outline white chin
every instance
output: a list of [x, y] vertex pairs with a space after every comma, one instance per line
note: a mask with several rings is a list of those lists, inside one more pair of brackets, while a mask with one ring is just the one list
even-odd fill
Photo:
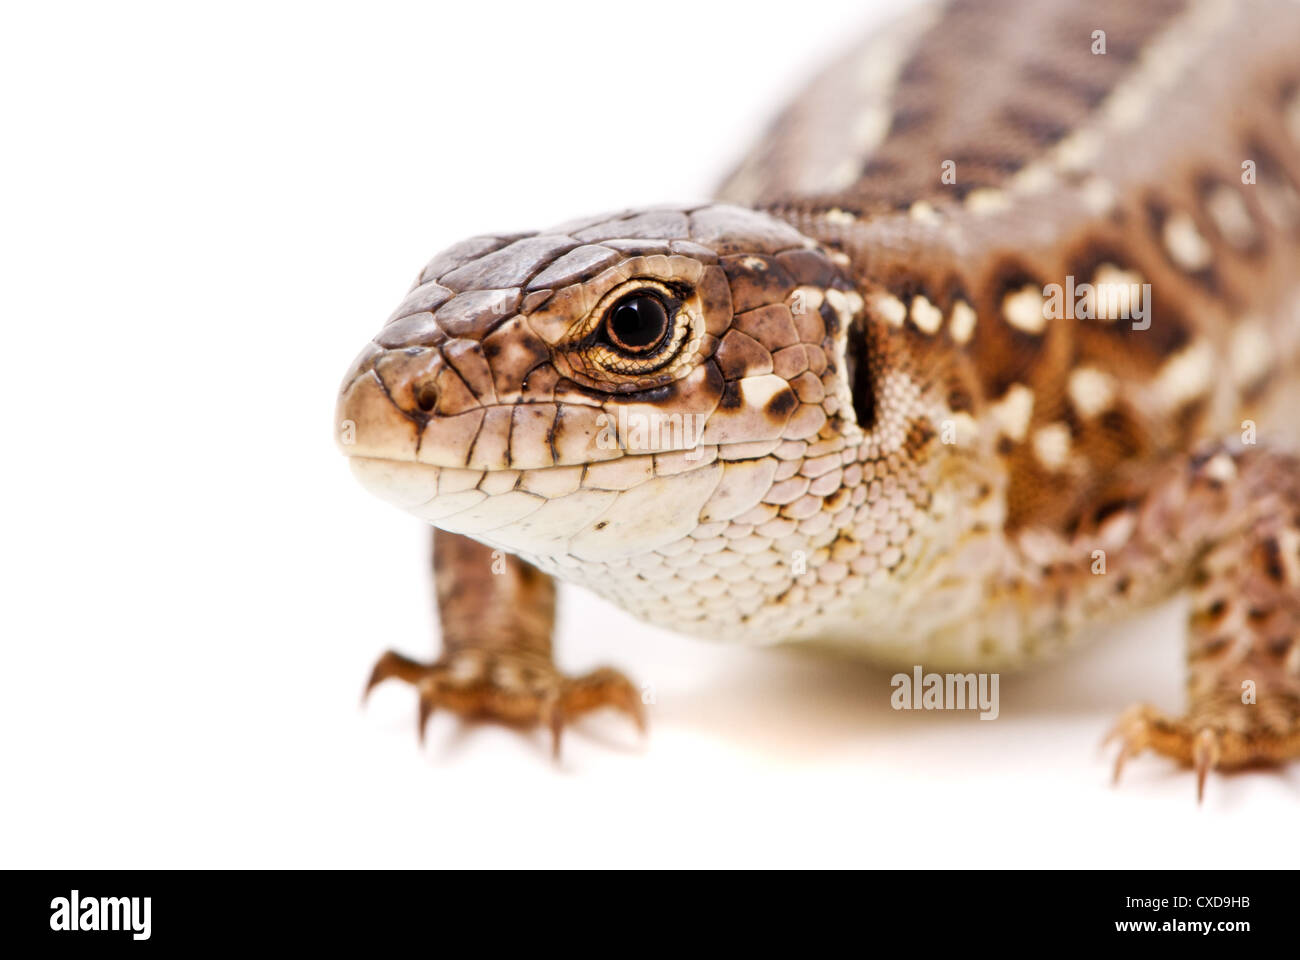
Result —
[[437, 497], [440, 474], [443, 468], [420, 463], [368, 457], [354, 456], [348, 459], [353, 473], [366, 490], [390, 503], [408, 510], [427, 503]]
[[558, 473], [552, 470], [488, 472], [366, 457], [352, 457], [352, 471], [370, 492], [439, 528], [469, 536], [533, 558], [568, 556], [580, 561], [609, 562], [639, 554], [684, 538], [700, 523], [701, 511], [720, 481], [722, 467], [716, 463], [676, 476], [649, 479], [621, 490], [557, 488]]

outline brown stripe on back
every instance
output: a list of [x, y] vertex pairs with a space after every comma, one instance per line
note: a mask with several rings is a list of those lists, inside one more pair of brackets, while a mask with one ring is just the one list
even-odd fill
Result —
[[[1133, 69], [1139, 49], [1185, 7], [1185, 0], [1099, 0], [1086, 4], [1055, 4], [1032, 0], [951, 3], [943, 15], [923, 37], [900, 72], [894, 110], [885, 139], [864, 163], [856, 183], [817, 198], [823, 207], [865, 210], [898, 207], [919, 199], [947, 196], [961, 199], [975, 189], [997, 187], [1083, 123]], [[1060, 38], [1052, 60], [1043, 60], [1041, 37]], [[944, 161], [956, 162], [956, 183], [942, 184], [940, 177]], [[1106, 30], [1106, 54], [1093, 54], [1093, 30]]]

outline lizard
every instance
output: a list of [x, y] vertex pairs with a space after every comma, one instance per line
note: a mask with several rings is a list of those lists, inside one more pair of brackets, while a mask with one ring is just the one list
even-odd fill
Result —
[[1300, 756], [1300, 462], [1294, 454], [1300, 332], [1300, 6], [1288, 0], [1106, 0], [1085, 5], [1024, 0], [951, 0], [915, 8], [836, 59], [786, 106], [709, 202], [623, 210], [523, 233], [474, 236], [437, 254], [346, 373], [337, 402], [336, 436], [363, 487], [435, 526], [433, 556], [443, 651], [428, 664], [388, 650], [376, 664], [369, 686], [394, 677], [418, 688], [420, 732], [435, 709], [551, 730], [557, 757], [562, 729], [583, 712], [613, 706], [644, 727], [640, 689], [613, 667], [569, 677], [553, 663], [555, 580], [583, 585], [649, 623], [719, 641], [807, 644], [891, 664], [1006, 671], [1064, 652], [1088, 625], [1106, 624], [1179, 593], [1190, 593], [1186, 711], [1177, 716], [1140, 703], [1118, 718], [1116, 781], [1126, 759], [1148, 749], [1194, 770], [1199, 798], [1209, 771], [1285, 763]]

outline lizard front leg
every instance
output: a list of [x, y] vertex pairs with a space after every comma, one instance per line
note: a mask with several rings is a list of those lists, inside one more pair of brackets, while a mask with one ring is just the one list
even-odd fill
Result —
[[[1176, 519], [1195, 552], [1192, 570], [1193, 607], [1188, 648], [1188, 709], [1182, 717], [1171, 717], [1148, 705], [1137, 705], [1124, 714], [1111, 736], [1121, 741], [1114, 775], [1117, 781], [1126, 758], [1149, 749], [1195, 767], [1200, 799], [1208, 771], [1278, 763], [1300, 757], [1300, 461], [1292, 457], [1260, 450], [1238, 452], [1217, 448], [1192, 458], [1169, 476], [1138, 516], [1134, 548], [1154, 559], [1167, 525]], [[1180, 536], [1170, 525], [1167, 536]]]
[[640, 730], [645, 730], [640, 692], [618, 671], [605, 667], [577, 677], [565, 676], [553, 663], [552, 649], [556, 595], [554, 579], [523, 560], [460, 535], [434, 530], [433, 565], [443, 647], [440, 658], [425, 665], [391, 650], [381, 656], [371, 675], [366, 692], [385, 679], [396, 678], [416, 686], [419, 694], [419, 729], [422, 742], [429, 717], [439, 707], [466, 717], [486, 718], [525, 728], [541, 724], [551, 728], [554, 755], [558, 758], [563, 727], [574, 717], [607, 705], [629, 714]]

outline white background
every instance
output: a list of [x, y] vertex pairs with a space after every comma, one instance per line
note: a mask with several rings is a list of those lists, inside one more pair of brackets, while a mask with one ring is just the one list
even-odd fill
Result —
[[414, 692], [385, 686], [362, 711], [360, 688], [375, 657], [389, 645], [423, 657], [435, 649], [425, 527], [360, 490], [330, 438], [335, 388], [347, 365], [435, 251], [474, 232], [533, 228], [609, 207], [703, 198], [802, 76], [894, 3], [732, 3], [213, 5], [203, 12], [168, 4], [12, 7], [0, 36], [3, 310], [3, 602], [0, 606], [0, 867], [589, 865], [1140, 866], [1296, 864], [1300, 768], [1214, 779], [1199, 810], [1191, 776], [1154, 757], [1133, 762], [1117, 791], [1097, 740], [1131, 701], [1181, 705], [1181, 617], [1168, 609], [1063, 661], [1001, 682], [1001, 718], [891, 712], [887, 673], [803, 654], [715, 647], [653, 630], [578, 591], [564, 592], [559, 657], [573, 671], [610, 661], [656, 691], [644, 745], [616, 715], [596, 717], [569, 735], [563, 766], [552, 766], [544, 737], [435, 718], [426, 750], [416, 749]]

